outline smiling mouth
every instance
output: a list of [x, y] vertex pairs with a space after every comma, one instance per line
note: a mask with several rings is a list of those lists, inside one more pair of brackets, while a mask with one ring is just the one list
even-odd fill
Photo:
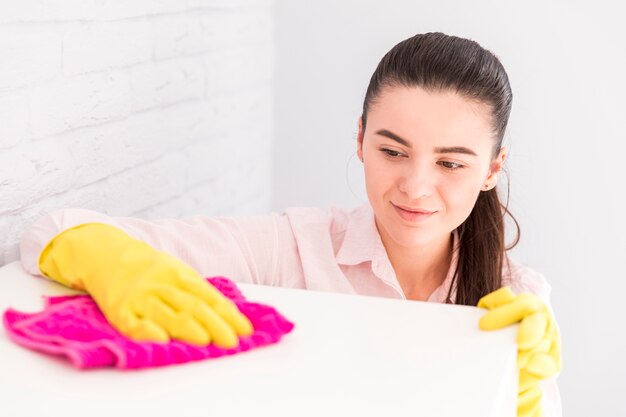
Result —
[[437, 211], [432, 211], [420, 209], [409, 209], [401, 206], [397, 206], [392, 203], [396, 211], [401, 218], [407, 222], [416, 223], [423, 221], [431, 217]]
[[429, 210], [418, 208], [414, 208], [406, 206], [403, 206], [391, 203], [392, 204], [397, 207], [405, 211], [407, 211], [411, 213], [431, 214], [436, 212], [436, 210]]

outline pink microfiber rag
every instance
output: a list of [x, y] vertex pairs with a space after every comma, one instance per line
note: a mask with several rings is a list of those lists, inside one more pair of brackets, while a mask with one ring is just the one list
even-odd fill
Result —
[[278, 342], [283, 335], [291, 331], [295, 326], [272, 307], [247, 301], [233, 281], [223, 277], [214, 277], [206, 279], [237, 305], [240, 310], [251, 322], [255, 330], [252, 335], [240, 338], [238, 347], [229, 349], [217, 347], [212, 344], [202, 347], [175, 340], [166, 343], [136, 342], [122, 335], [111, 326], [90, 296], [84, 295], [45, 297], [46, 304], [42, 312], [34, 313], [23, 313], [9, 308], [3, 315], [3, 322], [10, 338], [17, 343], [30, 349], [63, 356], [70, 360], [73, 365], [79, 368], [112, 367], [131, 369], [162, 366], [219, 357], [238, 353], [269, 344]]

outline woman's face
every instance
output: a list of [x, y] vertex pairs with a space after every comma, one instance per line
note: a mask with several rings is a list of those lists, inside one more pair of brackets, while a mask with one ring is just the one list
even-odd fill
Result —
[[383, 89], [367, 115], [366, 132], [362, 131], [361, 119], [359, 119], [358, 154], [364, 165], [367, 194], [376, 216], [377, 225], [382, 238], [391, 238], [397, 244], [407, 248], [424, 245], [447, 236], [469, 216], [480, 193], [496, 186], [498, 174], [506, 157], [506, 149], [502, 148], [494, 160], [492, 154], [495, 141], [490, 123], [489, 106], [471, 101], [451, 91], [430, 93], [419, 87], [388, 87]]

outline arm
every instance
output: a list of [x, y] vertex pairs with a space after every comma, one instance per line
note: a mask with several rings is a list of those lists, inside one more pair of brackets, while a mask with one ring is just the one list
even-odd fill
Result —
[[201, 345], [211, 342], [228, 347], [237, 345], [237, 336], [247, 335], [252, 331], [250, 323], [229, 300], [202, 278], [209, 275], [222, 275], [237, 281], [257, 283], [271, 283], [277, 268], [276, 248], [278, 236], [275, 216], [240, 218], [212, 218], [199, 216], [181, 220], [173, 219], [150, 221], [133, 218], [116, 218], [88, 210], [68, 209], [55, 212], [41, 218], [25, 231], [20, 244], [22, 264], [25, 270], [34, 275], [43, 275], [67, 286], [87, 291], [94, 299], [110, 323], [125, 335], [137, 340], [151, 340], [164, 342], [174, 338]]
[[[43, 248], [57, 235], [77, 225], [94, 222], [112, 225], [133, 237], [146, 243], [155, 249], [168, 253], [195, 269], [203, 277], [221, 275], [239, 282], [270, 285], [280, 285], [278, 273], [285, 268], [278, 261], [290, 262], [297, 250], [288, 221], [285, 217], [276, 215], [240, 217], [216, 217], [198, 216], [182, 219], [165, 219], [152, 221], [128, 217], [113, 217], [94, 211], [82, 209], [65, 209], [51, 213], [40, 218], [25, 231], [20, 242], [21, 261], [24, 269], [32, 275], [42, 275], [38, 265]], [[276, 248], [281, 245], [281, 258]]]
[[72, 288], [87, 291], [110, 323], [128, 337], [141, 341], [166, 342], [174, 337], [194, 344], [205, 345], [212, 342], [222, 347], [234, 347], [238, 345], [238, 336], [250, 335], [253, 329], [249, 320], [240, 312], [235, 304], [199, 275], [195, 270], [169, 254], [157, 250], [111, 225], [100, 223], [85, 223], [64, 230], [50, 241], [43, 250], [39, 260], [39, 267], [43, 275]]

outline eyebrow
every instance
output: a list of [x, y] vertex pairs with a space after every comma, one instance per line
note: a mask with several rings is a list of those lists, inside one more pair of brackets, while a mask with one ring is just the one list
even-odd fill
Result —
[[[470, 155], [477, 156], [477, 154], [472, 150], [466, 147], [458, 146], [452, 147], [439, 147], [435, 148], [435, 153], [457, 153]], [[374, 133], [393, 140], [409, 148], [412, 148], [411, 144], [406, 140], [402, 138], [394, 133], [386, 129], [379, 129]]]

